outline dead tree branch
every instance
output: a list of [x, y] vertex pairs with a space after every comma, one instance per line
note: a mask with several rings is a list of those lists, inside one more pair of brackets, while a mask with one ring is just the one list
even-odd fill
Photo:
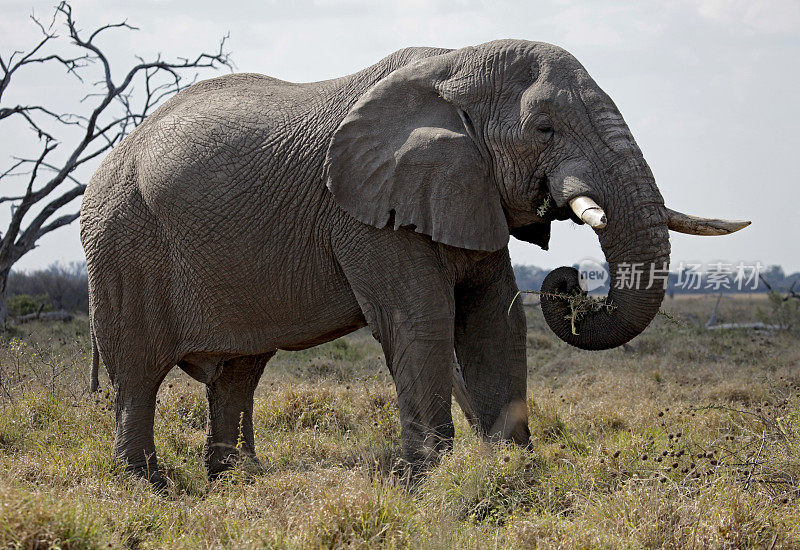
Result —
[[717, 313], [720, 302], [723, 297], [723, 293], [720, 293], [717, 298], [717, 300], [711, 315], [705, 325], [706, 329], [707, 328], [711, 327], [717, 324]]
[[[800, 295], [794, 289], [798, 282], [799, 281], [795, 280], [790, 287], [787, 292], [785, 296], [781, 297], [781, 301], [787, 302], [791, 299], [796, 299], [800, 300]], [[759, 272], [759, 278], [769, 291], [777, 293], [761, 274]]]
[[[85, 176], [76, 174], [77, 169], [105, 154], [139, 124], [164, 100], [195, 82], [200, 70], [234, 67], [225, 49], [228, 36], [222, 38], [216, 51], [201, 53], [193, 58], [177, 57], [175, 61], [165, 60], [160, 53], [149, 61], [137, 56], [137, 62], [118, 81], [113, 78], [111, 59], [97, 42], [98, 37], [113, 30], [138, 30], [126, 21], [103, 25], [90, 32], [79, 31], [70, 3], [63, 1], [56, 7], [49, 25], [32, 16], [32, 20], [42, 34], [40, 40], [27, 50], [16, 50], [7, 55], [0, 55], [0, 121], [21, 117], [41, 143], [39, 153], [28, 157], [11, 157], [8, 168], [0, 170], [0, 185], [7, 184], [14, 178], [26, 178], [25, 189], [0, 196], [0, 203], [11, 202], [11, 218], [0, 239], [0, 323], [5, 317], [5, 281], [11, 266], [34, 247], [41, 237], [74, 221], [78, 216], [77, 212], [65, 213], [60, 211], [83, 194], [86, 187]], [[102, 76], [80, 102], [83, 112], [61, 113], [45, 105], [2, 105], [4, 95], [16, 77], [33, 64], [60, 67], [83, 84], [91, 68], [99, 67]], [[57, 138], [60, 128], [80, 129], [78, 138], [61, 141]], [[69, 41], [60, 38], [56, 31], [57, 22], [62, 22]], [[65, 189], [65, 181], [74, 184]]]

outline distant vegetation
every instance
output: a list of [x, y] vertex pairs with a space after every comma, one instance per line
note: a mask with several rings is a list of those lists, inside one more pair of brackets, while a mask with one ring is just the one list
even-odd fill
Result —
[[[787, 293], [794, 283], [796, 291], [800, 286], [800, 271], [787, 275], [781, 266], [774, 265], [764, 267], [761, 273], [763, 279], [759, 279], [755, 288], [750, 284], [742, 285], [746, 288], [739, 290], [735, 281], [735, 272], [726, 277], [727, 285], [723, 284], [716, 288], [706, 286], [707, 277], [703, 278], [700, 288], [694, 289], [688, 288], [688, 285], [681, 286], [679, 273], [670, 273], [667, 291], [671, 294], [700, 294], [739, 293], [763, 293], [769, 290], [763, 282], [765, 279], [773, 291]], [[516, 264], [514, 270], [518, 287], [522, 290], [538, 291], [541, 287], [542, 282], [551, 269], [536, 266]], [[605, 287], [598, 289], [596, 293], [608, 293], [608, 282]], [[683, 278], [688, 278], [684, 273]]]
[[[17, 316], [36, 312], [41, 306], [43, 311], [65, 310], [75, 313], [88, 313], [88, 295], [86, 262], [70, 262], [69, 264], [55, 263], [42, 270], [12, 272], [9, 279], [8, 304], [10, 313]], [[528, 265], [515, 265], [514, 270], [519, 288], [525, 290], [539, 290], [544, 279], [551, 269]], [[788, 292], [792, 285], [797, 282], [796, 291], [800, 286], [800, 272], [786, 275], [780, 266], [769, 266], [762, 273], [763, 277], [776, 292]], [[670, 275], [668, 292], [676, 294], [689, 293], [696, 294], [711, 293], [716, 294], [721, 291], [704, 288], [689, 290], [676, 287], [678, 275], [674, 273]], [[759, 280], [757, 290], [748, 289], [744, 292], [768, 292], [763, 282]], [[737, 293], [736, 286], [732, 284], [730, 289], [722, 289], [726, 293]]]
[[42, 311], [63, 310], [78, 313], [88, 313], [88, 282], [85, 262], [72, 262], [68, 264], [55, 263], [45, 269], [27, 272], [13, 271], [9, 278], [8, 308], [11, 315], [18, 316], [36, 312], [41, 307]]

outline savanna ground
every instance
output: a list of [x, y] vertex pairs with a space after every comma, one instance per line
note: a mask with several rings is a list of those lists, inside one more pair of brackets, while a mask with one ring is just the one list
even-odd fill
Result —
[[[88, 395], [89, 348], [85, 318], [68, 323], [19, 325], [4, 334], [0, 351], [0, 544], [25, 547], [416, 547], [469, 548], [559, 547], [780, 548], [800, 547], [800, 350], [798, 330], [706, 330], [701, 327], [714, 307], [715, 297], [665, 299], [664, 307], [675, 319], [661, 316], [627, 348], [594, 353], [578, 351], [560, 342], [545, 328], [539, 308], [529, 306], [529, 412], [533, 449], [479, 443], [455, 404], [456, 447], [412, 493], [393, 470], [401, 446], [394, 391], [378, 346], [365, 330], [303, 352], [281, 352], [269, 363], [257, 393], [255, 416], [257, 452], [267, 471], [258, 473], [243, 466], [211, 484], [206, 479], [201, 457], [206, 419], [205, 389], [175, 368], [161, 389], [156, 420], [156, 441], [161, 466], [173, 486], [162, 496], [126, 474], [111, 452], [114, 424], [110, 394]], [[765, 295], [722, 299], [718, 314], [720, 322], [799, 320], [796, 304], [787, 302], [778, 316]]]

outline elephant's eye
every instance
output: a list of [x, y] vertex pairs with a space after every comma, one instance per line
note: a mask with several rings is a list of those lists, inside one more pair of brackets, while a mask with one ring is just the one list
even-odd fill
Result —
[[552, 118], [548, 115], [543, 113], [539, 113], [525, 120], [523, 124], [523, 131], [534, 140], [543, 144], [550, 141], [554, 134], [554, 126]]

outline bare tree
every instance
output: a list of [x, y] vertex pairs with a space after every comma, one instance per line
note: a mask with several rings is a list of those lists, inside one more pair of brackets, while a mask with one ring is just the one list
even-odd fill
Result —
[[[192, 58], [177, 57], [173, 62], [162, 59], [161, 54], [149, 61], [139, 57], [120, 80], [113, 79], [110, 59], [97, 44], [98, 35], [116, 29], [137, 30], [125, 21], [101, 26], [90, 32], [78, 30], [69, 2], [61, 2], [55, 9], [52, 19], [47, 25], [31, 14], [31, 20], [42, 34], [39, 42], [27, 50], [17, 50], [6, 56], [0, 55], [0, 120], [22, 117], [41, 145], [38, 154], [28, 157], [12, 156], [8, 165], [0, 170], [0, 184], [6, 187], [12, 177], [21, 178], [20, 192], [0, 197], [0, 203], [11, 203], [11, 219], [0, 240], [0, 324], [7, 319], [7, 283], [11, 268], [22, 256], [34, 248], [41, 237], [74, 221], [80, 213], [69, 204], [84, 193], [86, 182], [76, 170], [110, 150], [164, 100], [196, 81], [198, 69], [232, 67], [229, 55], [224, 49], [227, 36], [223, 37], [216, 52], [200, 54]], [[92, 69], [101, 71], [100, 79], [87, 87], [88, 92], [79, 105], [81, 112], [64, 113], [46, 105], [3, 105], [4, 96], [15, 76], [38, 65], [57, 67], [82, 83]], [[69, 41], [60, 38], [56, 30], [57, 22], [63, 22]], [[58, 141], [59, 132], [79, 136], [73, 140]]]

